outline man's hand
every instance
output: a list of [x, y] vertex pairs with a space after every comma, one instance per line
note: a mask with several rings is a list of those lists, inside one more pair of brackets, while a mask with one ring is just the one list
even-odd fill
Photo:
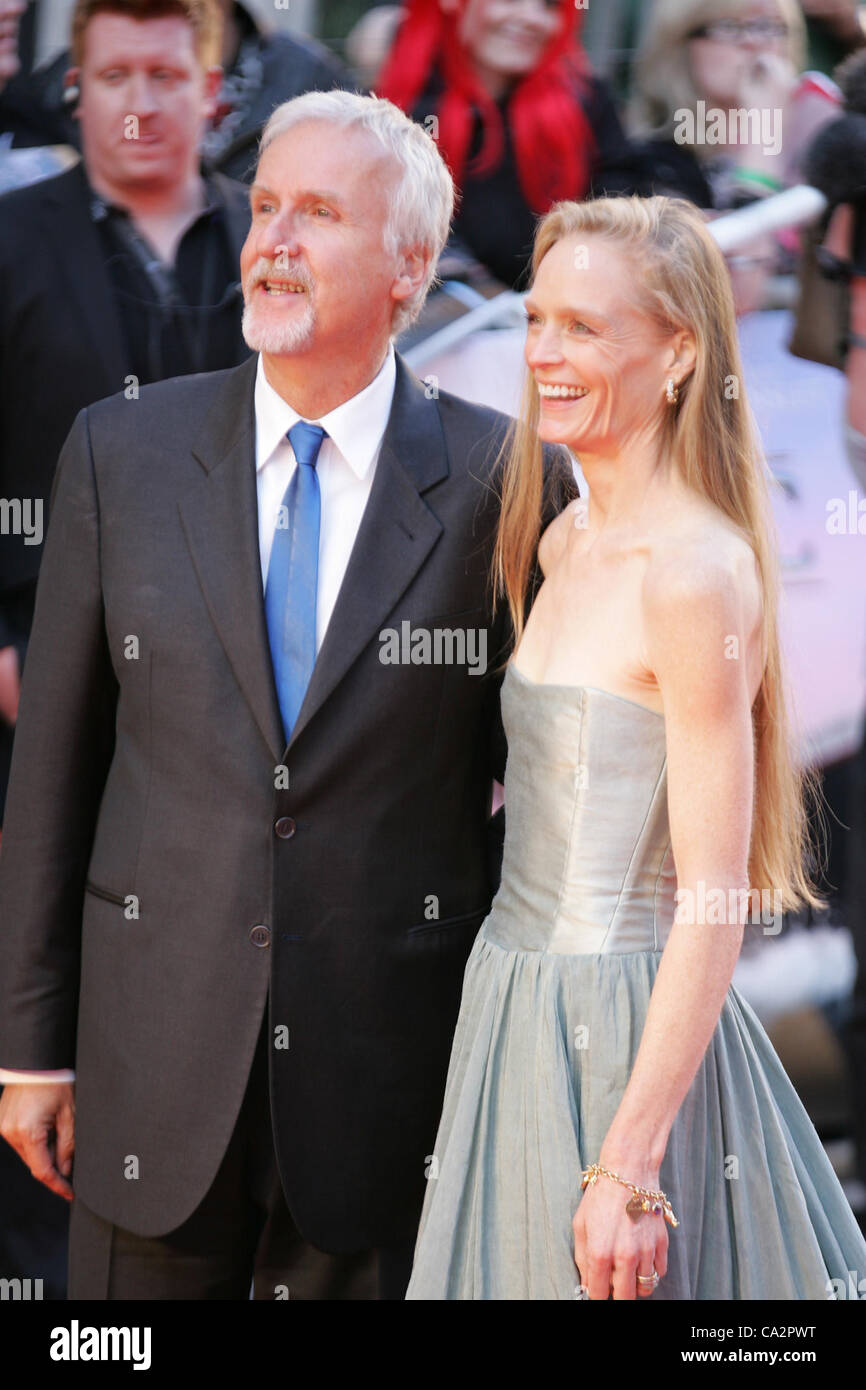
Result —
[[0, 1135], [15, 1149], [34, 1177], [51, 1190], [69, 1201], [73, 1200], [73, 1188], [67, 1179], [71, 1172], [74, 1149], [74, 1083], [19, 1083], [6, 1085], [0, 1098]]
[[20, 671], [17, 647], [10, 645], [0, 648], [0, 716], [8, 725], [14, 725], [17, 718], [20, 689]]

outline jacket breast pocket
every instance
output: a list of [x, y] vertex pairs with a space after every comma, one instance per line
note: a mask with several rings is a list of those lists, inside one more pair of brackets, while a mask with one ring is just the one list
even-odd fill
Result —
[[104, 900], [122, 907], [127, 907], [129, 900], [134, 899], [135, 895], [130, 894], [126, 895], [117, 893], [93, 882], [92, 880], [88, 879], [85, 885], [85, 891], [90, 893]]
[[413, 627], [424, 628], [442, 627], [458, 625], [463, 626], [486, 626], [487, 613], [483, 607], [471, 607], [443, 613], [437, 613], [430, 617], [426, 617], [419, 621], [412, 620]]
[[488, 616], [483, 608], [476, 607], [441, 613], [419, 619], [401, 619], [380, 633], [382, 648], [381, 661], [415, 665], [452, 667], [470, 675], [486, 675], [488, 660]]
[[485, 905], [460, 914], [442, 919], [432, 919], [416, 925], [408, 929], [407, 936], [414, 937], [448, 931], [454, 929], [467, 926], [473, 923], [480, 924], [489, 911], [489, 905]]

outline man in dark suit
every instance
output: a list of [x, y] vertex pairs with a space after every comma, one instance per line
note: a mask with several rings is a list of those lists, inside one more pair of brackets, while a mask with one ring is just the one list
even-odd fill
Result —
[[202, 176], [198, 150], [220, 81], [218, 13], [210, 0], [178, 0], [174, 9], [142, 0], [113, 0], [109, 9], [93, 0], [78, 0], [72, 21], [74, 66], [67, 73], [82, 137], [83, 159], [63, 174], [0, 197], [0, 494], [14, 505], [0, 555], [0, 821], [2, 816], [20, 668], [25, 658], [41, 552], [45, 510], [59, 451], [80, 408], [123, 389], [133, 397], [142, 385], [165, 377], [238, 365], [250, 355], [240, 330], [241, 300], [237, 274], [238, 256], [250, 223], [247, 190], [218, 174]]
[[491, 478], [508, 419], [420, 384], [393, 350], [393, 336], [419, 312], [449, 230], [454, 187], [431, 138], [388, 103], [346, 92], [310, 93], [277, 109], [264, 132], [242, 269], [247, 340], [259, 355], [235, 370], [168, 382], [100, 403], [79, 414], [60, 460], [22, 700], [0, 871], [0, 1061], [6, 1068], [76, 1068], [71, 1082], [8, 1086], [0, 1104], [0, 1131], [48, 1186], [71, 1197], [70, 1297], [246, 1298], [263, 1229], [280, 1227], [287, 1255], [269, 1254], [267, 1298], [343, 1296], [360, 1259], [377, 1271], [379, 1297], [403, 1298], [439, 1111], [465, 960], [493, 893], [488, 844], [491, 779], [504, 771], [496, 666], [507, 645], [504, 611], [491, 612], [490, 561], [498, 510]]

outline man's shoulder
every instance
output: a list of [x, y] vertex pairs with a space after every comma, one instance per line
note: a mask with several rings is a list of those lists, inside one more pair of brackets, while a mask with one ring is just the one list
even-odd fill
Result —
[[510, 416], [501, 411], [437, 388], [434, 398], [443, 432], [451, 473], [464, 472], [470, 478], [489, 480], [500, 472], [509, 427], [513, 422]]
[[27, 224], [28, 220], [44, 217], [46, 202], [65, 202], [84, 198], [86, 187], [78, 162], [57, 174], [0, 194], [0, 221], [3, 225], [4, 242], [8, 233]]
[[[466, 399], [448, 391], [438, 391], [438, 398], [441, 416], [446, 430], [451, 428], [473, 438], [479, 444], [485, 444], [493, 449], [496, 455], [505, 446], [510, 428], [516, 424], [514, 417], [498, 409]], [[571, 464], [567, 451], [561, 446], [544, 443], [542, 449], [546, 468], [559, 471], [565, 469], [571, 476]]]
[[252, 382], [248, 379], [255, 374], [254, 361], [248, 359], [239, 366], [203, 373], [175, 377], [138, 387], [132, 382], [122, 390], [87, 407], [87, 415], [91, 428], [111, 430], [117, 427], [139, 433], [144, 429], [164, 435], [177, 429], [198, 431], [207, 415], [219, 404], [226, 404], [227, 395], [248, 391], [252, 400]]
[[[437, 400], [443, 423], [482, 434], [504, 437], [513, 420], [511, 416], [497, 409], [462, 397], [454, 393], [437, 388], [433, 398]], [[431, 389], [425, 385], [425, 391]]]

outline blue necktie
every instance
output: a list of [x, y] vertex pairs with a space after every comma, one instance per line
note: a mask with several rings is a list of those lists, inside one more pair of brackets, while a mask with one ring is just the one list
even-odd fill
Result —
[[287, 744], [297, 719], [316, 659], [316, 614], [321, 500], [316, 465], [319, 450], [326, 433], [320, 426], [299, 421], [287, 433], [298, 463], [284, 495], [270, 555], [265, 594], [265, 609], [276, 687]]

